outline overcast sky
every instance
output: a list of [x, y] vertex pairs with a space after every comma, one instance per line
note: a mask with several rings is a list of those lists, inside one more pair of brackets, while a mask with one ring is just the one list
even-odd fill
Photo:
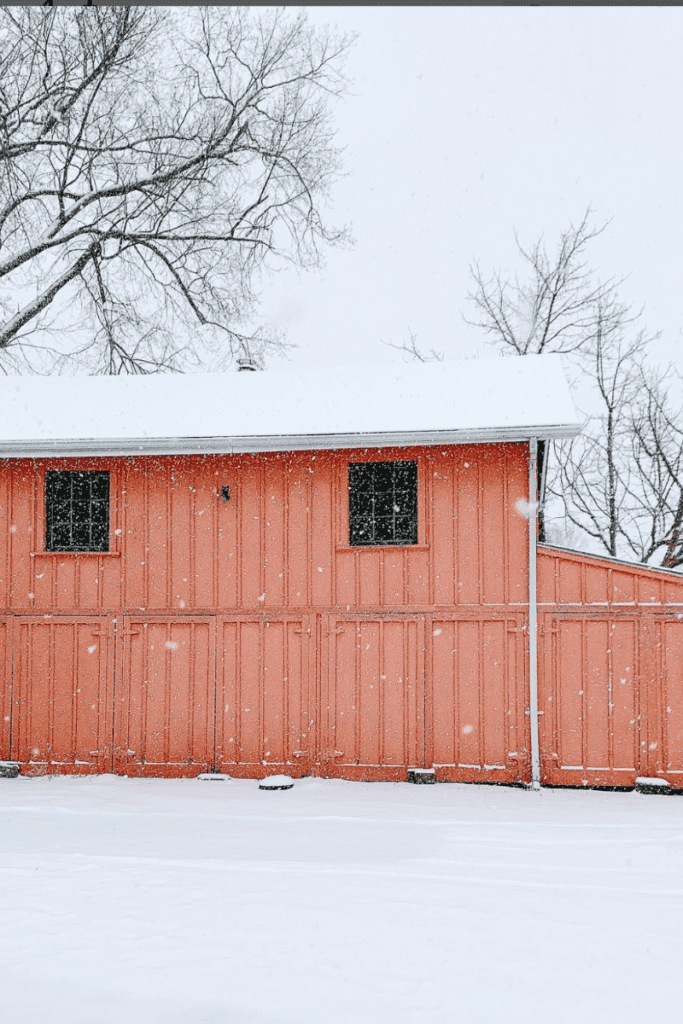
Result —
[[628, 277], [622, 294], [644, 309], [644, 326], [664, 332], [659, 355], [670, 359], [683, 350], [683, 254], [681, 98], [683, 94], [683, 11], [678, 7], [473, 7], [307, 8], [311, 20], [359, 33], [348, 64], [353, 92], [337, 107], [338, 144], [346, 148], [346, 177], [335, 186], [333, 220], [350, 223], [357, 242], [350, 250], [329, 252], [324, 273], [283, 273], [265, 283], [263, 312], [272, 323], [285, 328], [299, 347], [289, 356], [294, 366], [400, 360], [382, 341], [405, 342], [412, 328], [422, 345], [456, 357], [475, 353], [482, 339], [466, 322], [469, 262], [476, 257], [484, 268], [515, 268], [514, 229], [527, 242], [543, 233], [552, 248], [561, 231], [592, 206], [598, 220], [612, 220], [605, 234], [591, 244], [590, 257], [601, 277]]

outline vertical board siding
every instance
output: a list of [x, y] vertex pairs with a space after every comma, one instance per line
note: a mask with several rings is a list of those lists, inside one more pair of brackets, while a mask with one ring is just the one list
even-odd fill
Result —
[[539, 652], [539, 704], [541, 712], [542, 781], [555, 785], [632, 786], [639, 775], [666, 777], [674, 787], [683, 788], [683, 717], [680, 710], [683, 693], [683, 579], [671, 573], [543, 547], [539, 551], [539, 602], [541, 629]]
[[218, 601], [217, 573], [216, 572], [218, 547], [217, 542], [218, 524], [220, 511], [220, 490], [216, 480], [217, 472], [208, 465], [204, 474], [196, 476], [192, 496], [191, 539], [191, 584], [190, 603], [193, 608], [216, 608]]
[[247, 459], [243, 464], [240, 475], [239, 500], [229, 512], [236, 514], [238, 521], [239, 584], [238, 602], [241, 607], [251, 609], [261, 607], [265, 597], [263, 585], [262, 519], [262, 472], [260, 463], [254, 459]]
[[265, 592], [264, 607], [269, 608], [282, 608], [286, 606], [285, 587], [286, 516], [287, 500], [285, 484], [285, 468], [281, 460], [267, 466], [264, 483], [264, 522], [265, 543], [264, 552]]
[[538, 606], [568, 606], [575, 605], [628, 606], [652, 608], [661, 605], [680, 605], [683, 610], [683, 575], [639, 565], [626, 565], [615, 560], [540, 546], [538, 556]]
[[284, 566], [285, 592], [286, 607], [299, 608], [309, 607], [309, 568], [311, 556], [310, 545], [310, 476], [299, 458], [292, 456], [287, 462], [287, 484], [285, 516], [286, 520], [286, 537]]
[[8, 462], [0, 462], [0, 607], [7, 608], [10, 604], [11, 567], [10, 546], [11, 537], [10, 532], [10, 519], [12, 503], [12, 475], [8, 470]]
[[389, 618], [370, 616], [359, 619], [331, 615], [328, 621], [327, 672], [322, 704], [326, 712], [321, 750], [321, 764], [326, 775], [369, 780], [377, 778], [404, 778], [406, 766], [421, 767], [425, 765], [425, 743], [424, 720], [425, 688], [424, 656], [425, 648], [425, 620], [424, 616]]
[[9, 760], [11, 756], [12, 730], [12, 681], [11, 658], [12, 648], [10, 635], [11, 621], [0, 617], [0, 760]]
[[652, 753], [661, 752], [658, 760], [664, 773], [671, 777], [672, 784], [679, 788], [683, 788], [683, 622], [678, 619], [662, 622], [661, 669], [664, 681], [662, 692], [661, 736], [653, 735], [649, 738], [648, 749], [657, 744]]
[[457, 505], [456, 530], [459, 543], [459, 560], [456, 567], [457, 579], [457, 589], [454, 604], [480, 605], [481, 601], [480, 573], [481, 547], [479, 463], [466, 449], [457, 460]]
[[38, 774], [54, 771], [87, 773], [111, 770], [111, 696], [107, 666], [109, 639], [106, 620], [97, 618], [59, 619], [18, 617], [13, 624], [12, 679], [13, 728], [9, 755]]
[[170, 581], [170, 599], [166, 604], [181, 610], [193, 607], [191, 596], [191, 585], [192, 565], [191, 560], [193, 533], [192, 512], [192, 483], [196, 476], [192, 466], [182, 462], [172, 468], [170, 486], [170, 499], [166, 512], [166, 521], [168, 536], [168, 566]]
[[506, 523], [509, 517], [507, 513], [504, 468], [496, 454], [489, 456], [486, 472], [482, 473], [481, 486], [481, 524], [480, 528], [482, 567], [482, 603], [487, 605], [506, 604], [507, 576], [506, 571], [501, 571], [506, 561]]
[[[109, 553], [45, 553], [44, 479], [47, 468], [102, 468], [102, 460], [5, 460], [0, 466], [0, 678], [2, 755], [37, 773], [109, 771], [145, 775], [192, 775], [211, 768], [254, 778], [268, 771], [373, 779], [404, 779], [407, 767], [436, 766], [440, 780], [521, 782], [529, 779], [527, 596], [526, 445], [452, 447], [105, 460], [111, 474], [111, 540]], [[540, 731], [543, 782], [556, 785], [631, 786], [638, 774], [660, 775], [683, 789], [683, 579], [674, 574], [541, 546], [538, 557]], [[350, 548], [347, 493], [349, 461], [411, 459], [418, 460], [418, 545], [406, 547]], [[222, 501], [221, 487], [230, 487], [230, 501]]]
[[434, 616], [432, 632], [432, 696], [431, 703], [433, 746], [431, 761], [438, 767], [439, 778], [471, 781], [491, 778], [503, 782], [520, 782], [525, 779], [528, 760], [528, 724], [525, 717], [524, 646], [525, 630], [522, 616], [501, 619], [440, 617]]
[[295, 775], [308, 774], [315, 760], [316, 732], [315, 698], [309, 692], [310, 622], [305, 618], [255, 617], [250, 618], [224, 619], [219, 623], [216, 713], [216, 764], [219, 770], [243, 777], [261, 776], [267, 770], [281, 769]]
[[[234, 513], [235, 503], [240, 500], [239, 488], [232, 475], [228, 478], [222, 463], [214, 460], [217, 464], [214, 473], [216, 492], [213, 503], [207, 510], [207, 515], [211, 517], [216, 539], [216, 546], [211, 552], [212, 569], [216, 582], [216, 599], [218, 607], [237, 607], [239, 603], [239, 545], [237, 517]], [[225, 502], [220, 496], [222, 486], [228, 486], [230, 490], [230, 499]]]
[[520, 495], [526, 495], [528, 486], [528, 469], [526, 459], [517, 458], [513, 459], [506, 459], [506, 495], [505, 506], [509, 513], [506, 517], [506, 526], [507, 532], [506, 547], [508, 561], [506, 575], [508, 590], [507, 599], [511, 605], [528, 606], [529, 591], [528, 568], [528, 520], [520, 509]]
[[[437, 606], [524, 603], [527, 557], [523, 519], [514, 508], [525, 495], [525, 446], [465, 446], [434, 452], [427, 448], [286, 453], [239, 456], [146, 457], [106, 460], [111, 476], [111, 551], [103, 554], [45, 553], [44, 480], [47, 469], [102, 468], [105, 460], [81, 459], [5, 461], [0, 469], [0, 609], [75, 613], [121, 609], [188, 614], [227, 608], [244, 611], [347, 608], [422, 608]], [[419, 544], [415, 547], [353, 549], [348, 546], [348, 465], [349, 461], [417, 459], [419, 470]], [[222, 485], [230, 486], [230, 501], [221, 500]]]
[[452, 459], [447, 459], [440, 452], [434, 459], [433, 463], [431, 497], [433, 584], [433, 603], [440, 605], [451, 605], [456, 603], [457, 585], [456, 568], [458, 564], [458, 531], [456, 527], [456, 500], [455, 477], [456, 469]]
[[323, 456], [311, 456], [311, 508], [310, 531], [311, 536], [310, 583], [310, 605], [320, 608], [328, 608], [332, 604], [334, 559], [336, 517], [334, 511], [334, 466], [326, 452]]
[[133, 775], [158, 774], [187, 774], [191, 765], [194, 773], [208, 770], [214, 758], [215, 652], [214, 620], [195, 619], [150, 621], [131, 617], [125, 620], [122, 634], [123, 673], [117, 700], [115, 723], [115, 761], [117, 771]]
[[10, 573], [9, 598], [8, 605], [12, 608], [29, 608], [33, 606], [32, 597], [34, 580], [33, 565], [30, 554], [34, 549], [34, 526], [33, 517], [35, 510], [36, 475], [31, 465], [23, 463], [13, 477], [11, 488], [11, 500], [8, 531]]
[[637, 774], [647, 774], [645, 743], [641, 738], [643, 723], [637, 682], [641, 676], [640, 634], [643, 622], [635, 618], [586, 616], [566, 618], [546, 616], [542, 636], [541, 709], [543, 713], [542, 731], [548, 781], [554, 784], [632, 785]]
[[[510, 632], [510, 606], [525, 606], [528, 562], [526, 522], [515, 506], [527, 493], [527, 445], [509, 444], [211, 456], [9, 460], [0, 463], [0, 611], [15, 663], [5, 671], [4, 699], [15, 704], [2, 733], [9, 753], [11, 728], [22, 760], [35, 758], [29, 738], [35, 734], [40, 767], [53, 762], [58, 770], [91, 770], [97, 748], [100, 765], [131, 774], [184, 775], [214, 767], [251, 777], [278, 767], [295, 774], [313, 772], [359, 778], [404, 778], [406, 767], [444, 762], [443, 777], [517, 778], [527, 770], [524, 707], [527, 672], [518, 637]], [[410, 547], [349, 547], [348, 463], [399, 459], [418, 462], [418, 544]], [[45, 552], [44, 482], [46, 470], [104, 468], [111, 473], [110, 551], [104, 554]], [[96, 674], [102, 696], [94, 703], [109, 739], [83, 740], [95, 727], [81, 693], [92, 693], [96, 681], [81, 649], [93, 614], [111, 641]], [[455, 661], [432, 642], [431, 618], [435, 615], [458, 633], [459, 652]], [[49, 682], [31, 684], [33, 665]], [[457, 723], [448, 703], [458, 696]]]

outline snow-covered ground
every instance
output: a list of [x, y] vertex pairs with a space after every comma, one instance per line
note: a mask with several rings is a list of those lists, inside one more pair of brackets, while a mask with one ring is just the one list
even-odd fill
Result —
[[629, 1024], [646, 1020], [674, 1021], [683, 1010], [683, 798], [623, 793], [547, 791], [537, 794], [514, 789], [455, 785], [366, 784], [307, 779], [290, 791], [263, 792], [252, 781], [138, 780], [104, 777], [1, 780], [0, 1018], [4, 1024], [325, 1024]]

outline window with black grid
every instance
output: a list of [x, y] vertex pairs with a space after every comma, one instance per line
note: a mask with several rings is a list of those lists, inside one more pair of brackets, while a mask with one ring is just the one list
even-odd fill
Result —
[[46, 551], [82, 551], [105, 552], [109, 551], [109, 471], [47, 471], [46, 476]]
[[413, 545], [418, 543], [417, 516], [417, 463], [413, 461], [349, 463], [349, 500], [350, 546], [385, 545]]

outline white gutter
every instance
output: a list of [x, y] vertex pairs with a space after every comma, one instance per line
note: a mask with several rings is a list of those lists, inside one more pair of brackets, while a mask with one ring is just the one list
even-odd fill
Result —
[[531, 437], [529, 444], [529, 621], [528, 627], [529, 637], [529, 683], [530, 687], [529, 710], [531, 742], [531, 765], [532, 773], [531, 790], [540, 790], [540, 771], [538, 689], [538, 626], [537, 603], [537, 554], [538, 532], [538, 489], [537, 472], [538, 442], [536, 437]]
[[[55, 457], [193, 454], [233, 454], [257, 452], [358, 448], [404, 447], [416, 445], [431, 445], [514, 442], [529, 439], [530, 426], [510, 426], [506, 427], [371, 433], [278, 435], [201, 437], [71, 438], [0, 439], [0, 458], [39, 457]], [[571, 438], [580, 431], [580, 424], [535, 425], [531, 428], [541, 436], [551, 438]]]

